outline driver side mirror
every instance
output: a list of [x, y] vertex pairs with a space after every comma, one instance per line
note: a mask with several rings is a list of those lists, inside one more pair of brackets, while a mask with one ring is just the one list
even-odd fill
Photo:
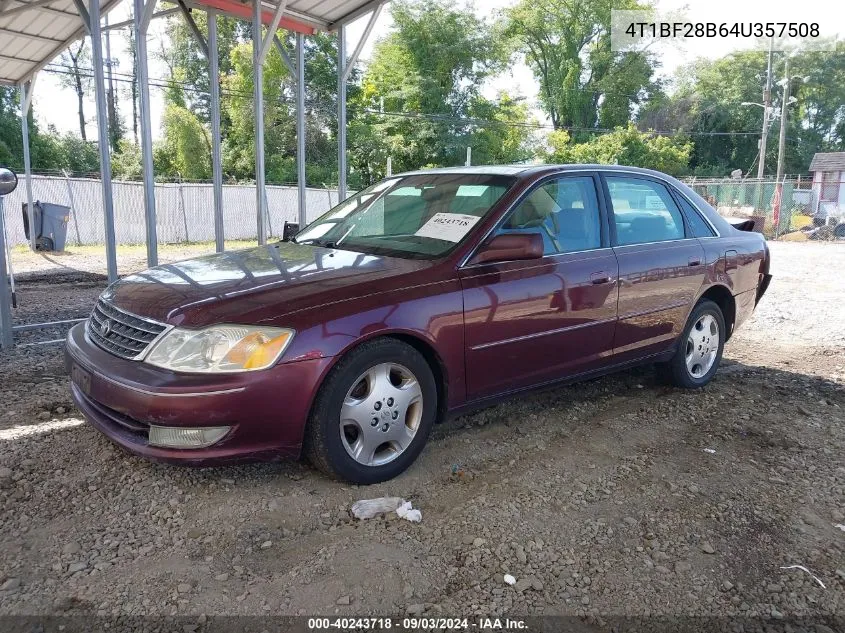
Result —
[[544, 246], [542, 236], [538, 233], [514, 233], [510, 234], [501, 234], [482, 245], [468, 264], [477, 264], [495, 261], [504, 261], [538, 259], [543, 258]]
[[4, 196], [13, 192], [16, 188], [18, 183], [18, 179], [16, 175], [12, 170], [5, 168], [0, 168], [0, 196]]

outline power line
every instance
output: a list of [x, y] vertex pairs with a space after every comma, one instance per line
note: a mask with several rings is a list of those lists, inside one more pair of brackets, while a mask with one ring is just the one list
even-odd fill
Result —
[[[600, 134], [612, 133], [615, 129], [609, 128], [566, 126], [555, 127], [549, 124], [513, 121], [513, 122], [466, 117], [460, 117], [448, 114], [411, 112], [385, 111], [372, 108], [363, 108], [360, 112], [376, 116], [421, 119], [457, 124], [544, 130], [564, 130], [570, 132]], [[690, 131], [649, 130], [649, 132], [662, 136], [684, 136], [707, 137], [738, 136], [758, 136], [759, 132], [753, 131], [702, 132]], [[150, 87], [166, 89], [176, 86], [187, 92], [206, 96], [210, 94], [186, 81], [161, 78], [149, 78]], [[72, 75], [78, 72], [71, 66], [53, 63], [44, 68], [46, 72], [55, 74]], [[336, 113], [321, 102], [307, 99], [306, 104], [311, 111], [333, 116]], [[220, 95], [251, 101], [252, 93], [222, 87]], [[115, 81], [127, 84], [133, 83], [134, 79], [131, 74], [115, 72]], [[93, 68], [79, 68], [80, 75], [87, 78], [93, 77]]]

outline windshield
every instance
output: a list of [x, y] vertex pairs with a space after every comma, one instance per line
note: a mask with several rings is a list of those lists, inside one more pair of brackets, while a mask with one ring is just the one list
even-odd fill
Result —
[[426, 174], [387, 179], [354, 195], [322, 216], [297, 234], [294, 241], [301, 243], [409, 258], [432, 258], [444, 255], [457, 246], [516, 180], [509, 176], [465, 174]]

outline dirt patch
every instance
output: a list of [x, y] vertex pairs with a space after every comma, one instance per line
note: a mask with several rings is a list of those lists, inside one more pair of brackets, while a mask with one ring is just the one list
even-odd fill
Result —
[[[845, 287], [838, 272], [845, 269], [845, 248], [836, 245], [774, 243], [772, 247], [775, 279], [757, 314], [727, 345], [723, 368], [709, 387], [695, 393], [661, 386], [649, 367], [524, 397], [437, 427], [418, 463], [395, 481], [367, 488], [338, 484], [298, 462], [196, 470], [154, 465], [120, 451], [80, 419], [70, 401], [60, 346], [28, 346], [0, 355], [0, 387], [5, 405], [0, 421], [0, 614], [200, 615], [231, 614], [477, 614], [839, 616], [845, 614], [845, 532], [834, 526], [845, 522]], [[85, 316], [103, 285], [101, 265], [48, 274], [31, 272], [19, 276], [20, 322]], [[423, 522], [415, 525], [394, 517], [360, 522], [349, 517], [352, 501], [383, 495], [404, 496], [422, 510]], [[58, 327], [20, 337], [24, 343], [62, 335]], [[825, 583], [825, 590], [808, 574], [789, 565], [804, 565]], [[505, 572], [529, 583], [504, 584]]]

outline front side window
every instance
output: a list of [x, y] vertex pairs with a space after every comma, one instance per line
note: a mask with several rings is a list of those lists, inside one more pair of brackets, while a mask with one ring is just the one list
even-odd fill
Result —
[[607, 176], [606, 180], [612, 205], [618, 245], [626, 245], [676, 240], [685, 238], [685, 230], [681, 213], [665, 186], [650, 180], [617, 176]]
[[544, 256], [593, 249], [601, 247], [600, 215], [593, 178], [587, 177], [563, 177], [548, 182], [535, 189], [508, 215], [496, 234], [533, 233], [541, 235], [544, 243]]
[[310, 244], [370, 253], [409, 258], [432, 258], [445, 255], [467, 236], [515, 181], [514, 177], [497, 175], [432, 173], [388, 179], [357, 193], [322, 216], [304, 229], [294, 238], [297, 243]]

